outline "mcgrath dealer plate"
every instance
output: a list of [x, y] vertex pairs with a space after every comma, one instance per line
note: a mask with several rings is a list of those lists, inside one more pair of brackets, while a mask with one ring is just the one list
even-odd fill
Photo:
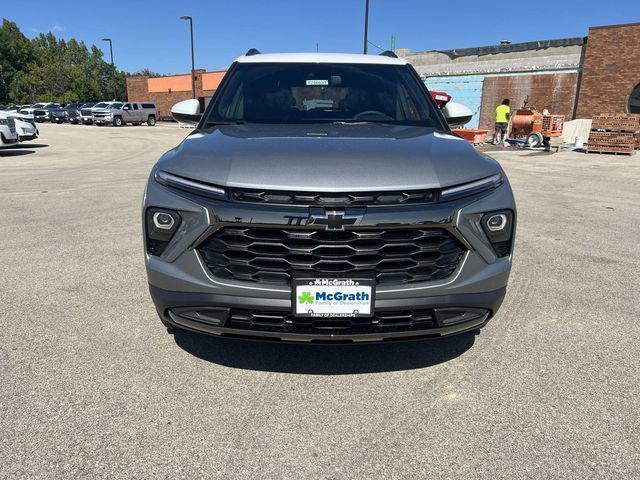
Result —
[[294, 315], [300, 317], [369, 317], [373, 315], [375, 288], [375, 281], [369, 277], [359, 277], [357, 278], [294, 278], [292, 285], [292, 302]]

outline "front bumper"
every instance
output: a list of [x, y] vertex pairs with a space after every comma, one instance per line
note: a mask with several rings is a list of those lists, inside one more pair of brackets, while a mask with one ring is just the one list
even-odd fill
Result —
[[94, 117], [93, 119], [93, 123], [97, 125], [101, 125], [112, 124], [113, 122], [113, 118], [111, 117]]
[[[322, 320], [324, 326], [316, 327], [308, 323], [284, 322], [277, 324], [273, 322], [250, 326], [233, 321], [236, 315], [242, 316], [242, 312], [261, 311], [267, 318], [270, 313], [277, 317], [279, 312], [291, 310], [290, 302], [275, 299], [267, 301], [263, 298], [237, 297], [213, 294], [168, 291], [149, 285], [150, 293], [159, 314], [166, 323], [181, 328], [197, 332], [224, 336], [243, 337], [302, 342], [360, 342], [442, 337], [474, 330], [485, 325], [501, 305], [506, 291], [504, 287], [494, 291], [477, 294], [466, 294], [433, 296], [416, 299], [388, 300], [376, 301], [375, 309], [377, 314], [392, 313], [401, 310], [435, 311], [434, 321], [425, 326], [400, 324], [396, 326], [371, 325], [327, 326], [328, 322]], [[452, 324], [436, 315], [440, 310], [447, 311], [451, 309], [474, 312], [473, 317]], [[217, 318], [213, 319], [206, 314], [214, 307]]]
[[[249, 225], [287, 228], [293, 218], [308, 215], [308, 207], [248, 204], [207, 199], [172, 190], [160, 185], [151, 176], [145, 194], [143, 213], [149, 207], [169, 208], [180, 212], [182, 224], [160, 257], [146, 254], [146, 263], [150, 292], [159, 314], [166, 323], [190, 330], [214, 334], [299, 341], [370, 341], [442, 336], [476, 329], [484, 325], [498, 310], [504, 297], [511, 267], [511, 256], [498, 258], [479, 224], [480, 218], [487, 212], [504, 209], [516, 210], [512, 193], [507, 182], [491, 192], [447, 203], [368, 208], [358, 228], [400, 226], [446, 228], [463, 243], [468, 249], [454, 274], [442, 280], [393, 285], [379, 285], [376, 289], [374, 312], [382, 314], [393, 312], [429, 312], [435, 321], [425, 329], [418, 324], [407, 327], [379, 329], [374, 324], [367, 330], [360, 329], [298, 328], [296, 321], [265, 328], [236, 328], [225, 321], [214, 324], [191, 314], [184, 316], [182, 312], [210, 308], [228, 310], [224, 315], [231, 319], [235, 311], [273, 313], [281, 316], [292, 310], [290, 286], [276, 285], [217, 278], [211, 275], [196, 247], [219, 228], [230, 225]], [[468, 321], [447, 325], [439, 320], [438, 310], [451, 308], [481, 311], [482, 315], [470, 317]]]

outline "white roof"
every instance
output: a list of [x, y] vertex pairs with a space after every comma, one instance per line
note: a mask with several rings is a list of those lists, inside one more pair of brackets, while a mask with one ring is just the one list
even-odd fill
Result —
[[240, 63], [334, 63], [357, 64], [401, 65], [405, 65], [409, 62], [403, 58], [395, 58], [379, 55], [347, 54], [343, 53], [280, 53], [274, 54], [269, 53], [238, 57], [236, 61]]

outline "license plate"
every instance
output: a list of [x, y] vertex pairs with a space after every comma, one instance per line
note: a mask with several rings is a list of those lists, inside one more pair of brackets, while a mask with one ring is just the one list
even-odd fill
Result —
[[375, 290], [375, 281], [371, 278], [365, 277], [361, 278], [294, 278], [292, 285], [292, 301], [294, 315], [300, 317], [368, 317], [373, 315], [373, 310]]

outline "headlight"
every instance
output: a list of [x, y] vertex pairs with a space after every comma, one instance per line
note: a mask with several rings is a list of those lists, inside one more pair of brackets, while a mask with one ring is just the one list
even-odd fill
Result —
[[502, 175], [500, 173], [472, 182], [443, 189], [440, 195], [441, 200], [446, 201], [456, 199], [496, 188], [503, 183]]
[[154, 177], [157, 182], [163, 185], [201, 195], [218, 198], [226, 198], [226, 191], [222, 188], [212, 185], [188, 179], [165, 172], [158, 169], [155, 172]]
[[9, 124], [9, 120], [6, 118], [0, 118], [0, 125], [7, 125]]

